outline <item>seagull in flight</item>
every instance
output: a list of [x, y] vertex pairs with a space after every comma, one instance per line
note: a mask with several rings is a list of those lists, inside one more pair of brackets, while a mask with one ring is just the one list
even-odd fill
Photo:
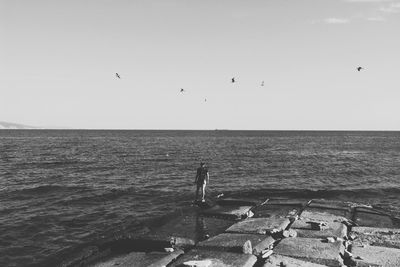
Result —
[[120, 79], [121, 79], [120, 75], [117, 73], [115, 73], [116, 77]]
[[231, 80], [232, 83], [235, 83], [235, 78], [234, 76]]
[[357, 67], [357, 70], [360, 71], [364, 68], [361, 67]]

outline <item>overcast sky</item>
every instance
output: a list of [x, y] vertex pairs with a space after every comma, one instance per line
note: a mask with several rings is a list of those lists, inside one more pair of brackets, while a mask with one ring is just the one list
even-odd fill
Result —
[[[400, 130], [400, 0], [214, 0], [89, 0], [34, 0], [0, 0], [0, 120], [39, 126], [62, 126], [72, 128], [127, 129], [242, 129], [295, 130]], [[360, 73], [355, 69], [359, 66], [365, 67]], [[236, 78], [237, 83], [231, 84], [232, 76]], [[116, 71], [120, 74], [121, 80], [115, 76]], [[180, 94], [180, 88], [187, 91]]]

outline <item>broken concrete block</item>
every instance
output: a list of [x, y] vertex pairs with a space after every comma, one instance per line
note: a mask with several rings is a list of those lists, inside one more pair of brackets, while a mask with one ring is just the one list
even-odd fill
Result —
[[375, 246], [367, 246], [363, 247], [357, 246], [353, 246], [351, 252], [353, 255], [355, 260], [356, 266], [369, 266], [367, 265], [375, 266], [392, 267], [396, 267], [400, 266], [400, 249]]
[[262, 267], [313, 267], [326, 267], [326, 265], [323, 265], [306, 261], [281, 255], [273, 254], [267, 259]]
[[376, 246], [389, 247], [396, 248], [400, 249], [400, 229], [394, 228], [386, 228], [364, 227], [353, 227], [350, 236], [354, 238], [353, 244], [360, 246], [360, 245], [365, 244]]
[[250, 241], [252, 248], [252, 253], [257, 254], [263, 250], [269, 248], [275, 241], [272, 237], [268, 236], [252, 234], [225, 233], [218, 235], [213, 237], [209, 239], [198, 243], [196, 247], [203, 250], [225, 251], [229, 252], [242, 253], [243, 249], [243, 245], [248, 241]]
[[242, 249], [242, 253], [247, 254], [252, 254], [252, 244], [250, 240], [248, 240], [243, 244]]
[[274, 239], [270, 236], [269, 236], [264, 239], [264, 240], [253, 247], [253, 253], [254, 255], [258, 255], [262, 253], [263, 250], [270, 249], [272, 248], [274, 243], [275, 243], [275, 239]]
[[241, 219], [243, 219], [247, 217], [248, 213], [252, 207], [253, 206], [225, 206], [215, 205], [215, 206], [209, 209], [204, 210], [202, 213], [206, 216], [213, 216], [230, 219], [236, 220]]
[[343, 254], [344, 248], [342, 242], [337, 241], [333, 243], [326, 243], [319, 239], [311, 238], [286, 238], [282, 239], [274, 249], [275, 253], [281, 255], [300, 259], [306, 261], [334, 267], [342, 266], [343, 263], [339, 253]]
[[183, 263], [191, 261], [202, 261], [206, 260], [211, 261], [210, 267], [226, 267], [230, 266], [241, 267], [252, 267], [255, 263], [257, 261], [257, 257], [253, 255], [238, 253], [223, 252], [219, 251], [199, 249], [194, 249], [183, 255], [174, 262], [167, 266], [171, 267], [175, 267], [182, 266]]
[[274, 229], [277, 229], [278, 232], [285, 230], [288, 225], [290, 224], [290, 220], [288, 218], [278, 217], [271, 217], [269, 218], [249, 218], [240, 222], [236, 223], [227, 229], [226, 232], [243, 233], [257, 233], [261, 230], [265, 230], [266, 232], [270, 232]]
[[334, 243], [336, 241], [334, 237], [327, 237], [326, 240], [326, 242], [330, 243]]
[[273, 254], [273, 250], [268, 250], [263, 254], [260, 256], [263, 258], [267, 258]]

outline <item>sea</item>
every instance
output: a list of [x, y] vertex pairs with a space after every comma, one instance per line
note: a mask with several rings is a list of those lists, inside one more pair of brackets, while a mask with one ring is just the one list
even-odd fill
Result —
[[126, 233], [133, 233], [147, 221], [189, 205], [194, 198], [194, 178], [200, 161], [206, 162], [210, 175], [210, 183], [207, 188], [207, 195], [225, 194], [296, 198], [300, 197], [333, 199], [368, 204], [400, 217], [400, 132], [328, 131], [240, 131], [218, 130], [205, 131], [141, 130], [0, 130], [0, 266], [45, 266], [48, 259], [68, 249]]

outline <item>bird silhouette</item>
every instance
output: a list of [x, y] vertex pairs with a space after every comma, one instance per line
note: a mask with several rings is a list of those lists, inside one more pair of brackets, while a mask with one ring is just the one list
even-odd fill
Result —
[[181, 93], [184, 93], [185, 91], [182, 87], [180, 90]]
[[357, 67], [357, 70], [360, 71], [364, 68], [361, 67]]
[[207, 102], [207, 99], [204, 99], [205, 102]]
[[234, 82], [235, 84], [235, 77], [234, 77], [231, 79], [233, 84]]
[[115, 73], [116, 77], [120, 79], [121, 79], [120, 75], [117, 73]]
[[261, 86], [264, 86], [264, 81], [262, 81]]

